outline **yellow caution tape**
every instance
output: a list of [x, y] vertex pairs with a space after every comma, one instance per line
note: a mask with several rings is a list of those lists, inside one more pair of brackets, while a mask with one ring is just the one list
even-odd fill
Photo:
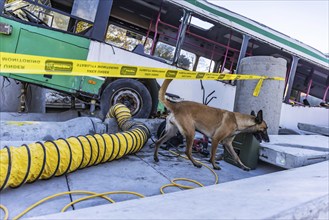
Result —
[[[66, 59], [29, 55], [19, 54], [0, 52], [0, 56], [1, 60], [0, 65], [0, 73], [33, 74], [46, 74], [59, 75], [82, 76], [120, 77], [121, 78], [131, 78], [168, 79], [210, 80], [260, 80], [256, 87], [257, 90], [261, 85], [264, 80], [284, 80], [284, 78], [241, 74], [227, 74], [203, 72], [174, 69], [159, 68], [139, 66], [134, 66], [122, 64], [115, 64], [99, 62], [93, 62], [81, 60]], [[254, 94], [260, 93], [255, 90]]]
[[264, 79], [259, 79], [259, 80], [254, 90], [253, 95], [254, 96], [256, 96], [256, 98], [259, 94], [263, 83]]

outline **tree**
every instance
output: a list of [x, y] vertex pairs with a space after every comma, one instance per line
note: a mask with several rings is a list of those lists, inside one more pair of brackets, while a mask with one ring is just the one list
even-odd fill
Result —
[[190, 68], [191, 62], [190, 60], [186, 55], [182, 54], [181, 54], [178, 60], [178, 66], [184, 69], [192, 69]]
[[169, 61], [173, 61], [174, 55], [174, 49], [176, 49], [172, 46], [165, 44], [161, 42], [159, 42], [156, 47], [156, 49], [154, 55], [158, 57], [162, 58]]

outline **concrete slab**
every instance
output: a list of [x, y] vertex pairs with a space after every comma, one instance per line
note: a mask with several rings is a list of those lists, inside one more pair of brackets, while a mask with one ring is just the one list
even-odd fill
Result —
[[321, 219], [329, 219], [329, 214], [328, 210], [329, 202], [329, 161], [320, 163], [304, 167], [236, 181], [200, 188], [140, 199], [89, 208], [57, 214], [38, 217], [33, 219]]
[[297, 127], [301, 130], [317, 133], [317, 134], [329, 136], [329, 127], [327, 126], [322, 126], [309, 124], [303, 123], [298, 123]]
[[[134, 155], [130, 155], [119, 160], [84, 169], [73, 173], [68, 174], [69, 186], [71, 190], [87, 190], [102, 193], [112, 191], [130, 191], [137, 192], [146, 196], [158, 195], [160, 187], [168, 182], [167, 178], [161, 175], [154, 169]], [[83, 207], [89, 207], [109, 203], [105, 199], [98, 198], [76, 204], [74, 207], [79, 209]], [[140, 198], [133, 195], [120, 195], [111, 195], [110, 197], [117, 202], [126, 200]], [[73, 201], [84, 196], [79, 195], [73, 195]]]
[[50, 140], [54, 140], [60, 138], [67, 138], [71, 136], [76, 136], [89, 134], [100, 133], [106, 133], [106, 126], [97, 118], [81, 117], [62, 122], [53, 122], [31, 121], [0, 121], [0, 137], [1, 141], [12, 141], [35, 140], [43, 141]]
[[267, 143], [260, 143], [260, 154], [259, 158], [264, 161], [287, 169], [299, 167], [316, 163], [324, 161], [329, 159], [329, 137], [318, 135], [271, 135], [270, 138], [271, 142]]
[[[306, 146], [315, 147], [326, 149], [329, 149], [329, 137], [324, 136], [320, 135], [270, 135], [270, 140], [269, 144], [279, 144], [283, 143], [286, 144]], [[266, 143], [261, 143], [261, 145], [266, 145]]]
[[[18, 188], [14, 189], [8, 188], [0, 192], [0, 203], [8, 208], [9, 212], [9, 219], [13, 219], [17, 215], [33, 204], [46, 197], [62, 192], [69, 191], [65, 175], [61, 177], [56, 177], [49, 180], [39, 180], [31, 184], [25, 184]], [[65, 195], [60, 197], [55, 198], [39, 206], [27, 213], [24, 217], [30, 217], [49, 214], [56, 213], [60, 210], [67, 204], [71, 201], [69, 195]], [[1, 212], [0, 219], [4, 218], [2, 210]]]
[[41, 113], [27, 113], [7, 112], [0, 112], [0, 120], [7, 121], [52, 121], [56, 122], [65, 121], [75, 118], [79, 116], [78, 111], [73, 110], [69, 110], [64, 112], [58, 113], [45, 113], [47, 114]]

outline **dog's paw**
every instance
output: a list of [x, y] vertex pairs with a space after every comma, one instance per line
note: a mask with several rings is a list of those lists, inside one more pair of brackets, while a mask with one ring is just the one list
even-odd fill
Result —
[[219, 166], [215, 165], [213, 165], [213, 168], [216, 170], [221, 170], [221, 168]]
[[201, 168], [203, 166], [199, 163], [195, 163], [194, 166], [198, 168]]
[[156, 157], [154, 157], [154, 161], [157, 162], [159, 162], [159, 159]]
[[243, 167], [243, 170], [245, 171], [249, 171], [252, 170], [248, 167]]
[[[217, 161], [216, 161], [213, 163], [219, 164], [221, 164]], [[212, 162], [209, 158], [208, 162], [212, 163]]]

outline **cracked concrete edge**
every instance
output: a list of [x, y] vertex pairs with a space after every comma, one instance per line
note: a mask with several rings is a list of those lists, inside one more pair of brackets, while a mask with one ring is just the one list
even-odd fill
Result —
[[320, 197], [305, 203], [293, 208], [287, 210], [276, 215], [274, 215], [265, 219], [268, 220], [276, 219], [278, 220], [283, 219], [281, 220], [292, 219], [329, 219], [329, 194], [326, 195], [321, 197]]

